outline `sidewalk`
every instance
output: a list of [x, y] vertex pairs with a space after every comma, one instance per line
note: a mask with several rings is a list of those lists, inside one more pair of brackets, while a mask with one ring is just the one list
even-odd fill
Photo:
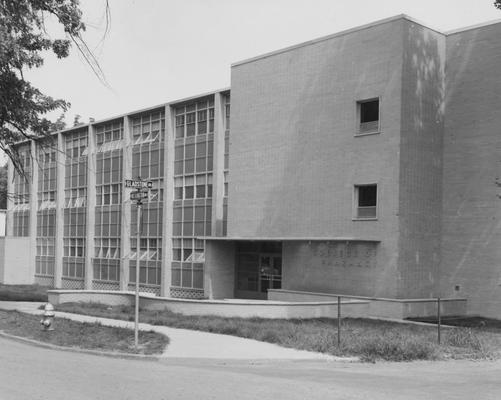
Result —
[[[169, 337], [170, 342], [161, 358], [191, 358], [214, 359], [274, 360], [336, 360], [336, 357], [319, 353], [290, 349], [267, 343], [233, 336], [159, 326], [140, 323], [139, 329], [161, 333]], [[57, 330], [57, 318], [64, 318], [82, 322], [98, 322], [102, 325], [134, 329], [134, 323], [132, 322], [60, 312], [56, 311], [55, 327]], [[12, 302], [0, 301], [0, 309], [7, 310], [15, 310], [26, 313], [39, 315], [43, 312], [37, 308], [44, 303], [32, 302]]]

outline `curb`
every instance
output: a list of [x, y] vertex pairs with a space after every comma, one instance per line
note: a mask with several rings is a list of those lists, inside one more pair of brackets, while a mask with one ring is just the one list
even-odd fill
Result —
[[160, 356], [133, 354], [114, 352], [110, 352], [72, 347], [60, 346], [35, 340], [9, 334], [0, 330], [0, 337], [15, 341], [22, 343], [53, 350], [57, 350], [76, 353], [87, 354], [112, 358], [128, 359], [144, 361], [159, 361], [162, 357]]

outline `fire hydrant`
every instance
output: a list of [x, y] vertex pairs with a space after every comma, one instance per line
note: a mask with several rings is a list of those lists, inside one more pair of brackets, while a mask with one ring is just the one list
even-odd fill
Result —
[[55, 314], [53, 305], [49, 303], [48, 302], [45, 306], [42, 320], [40, 322], [44, 331], [50, 331], [54, 330], [53, 325], [53, 321], [55, 317]]

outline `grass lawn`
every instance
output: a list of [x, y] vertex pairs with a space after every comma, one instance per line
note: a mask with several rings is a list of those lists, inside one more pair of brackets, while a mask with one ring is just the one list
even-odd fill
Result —
[[0, 301], [25, 301], [48, 302], [47, 290], [50, 288], [44, 286], [36, 285], [10, 285], [0, 284]]
[[40, 324], [41, 316], [26, 314], [15, 311], [0, 311], [0, 330], [9, 334], [61, 346], [127, 353], [154, 354], [162, 353], [169, 340], [166, 336], [153, 332], [139, 331], [139, 350], [134, 349], [134, 331], [122, 328], [106, 327], [96, 323], [81, 323], [61, 318], [54, 320], [55, 331], [43, 331]]
[[[448, 359], [474, 359], [497, 358], [501, 357], [501, 328], [497, 331], [485, 331], [479, 328], [464, 328], [442, 329], [442, 346], [437, 344], [436, 327], [423, 326], [365, 319], [346, 318], [342, 320], [341, 339], [341, 348], [337, 347], [337, 319], [294, 320], [226, 318], [214, 316], [186, 316], [166, 311], [159, 312], [141, 310], [140, 321], [151, 324], [226, 334], [278, 344], [282, 346], [304, 350], [315, 351], [340, 356], [357, 356], [366, 361], [386, 360], [397, 361]], [[95, 303], [68, 303], [57, 306], [57, 310], [124, 320], [133, 320], [134, 308], [121, 306], [112, 307]]]

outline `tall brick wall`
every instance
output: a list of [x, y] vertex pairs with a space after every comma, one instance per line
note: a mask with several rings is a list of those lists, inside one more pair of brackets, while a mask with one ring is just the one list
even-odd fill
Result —
[[[230, 151], [231, 183], [229, 197], [228, 236], [316, 236], [371, 235], [375, 236], [394, 229], [398, 194], [395, 190], [398, 174], [398, 155], [400, 112], [402, 45], [402, 20], [397, 20], [239, 65], [232, 67], [232, 131]], [[352, 205], [353, 183], [380, 182], [382, 198], [379, 221], [362, 223], [352, 221]], [[356, 138], [356, 100], [377, 96], [382, 97], [382, 134]]]
[[[228, 236], [261, 237], [358, 237], [382, 240], [378, 250], [379, 260], [373, 283], [373, 294], [395, 297], [396, 287], [398, 218], [398, 197], [401, 88], [404, 20], [400, 19], [358, 30], [237, 65], [232, 68], [232, 130], [230, 152], [231, 182], [229, 196]], [[378, 221], [353, 221], [353, 184], [378, 183]], [[376, 97], [381, 99], [381, 134], [354, 137], [357, 130], [356, 101]]]
[[404, 33], [404, 56], [402, 80], [400, 171], [399, 182], [399, 271], [398, 298], [423, 298], [434, 296], [438, 288], [438, 268], [440, 257], [440, 237], [441, 191], [444, 115], [445, 67], [445, 36], [410, 21], [406, 21]]
[[442, 261], [440, 266], [441, 282], [441, 292], [443, 296], [468, 297], [468, 313], [501, 318], [501, 200], [498, 196], [501, 190], [496, 184], [496, 180], [501, 177], [501, 114], [499, 108], [501, 84], [501, 23], [448, 35], [447, 40], [445, 131], [444, 144]]

